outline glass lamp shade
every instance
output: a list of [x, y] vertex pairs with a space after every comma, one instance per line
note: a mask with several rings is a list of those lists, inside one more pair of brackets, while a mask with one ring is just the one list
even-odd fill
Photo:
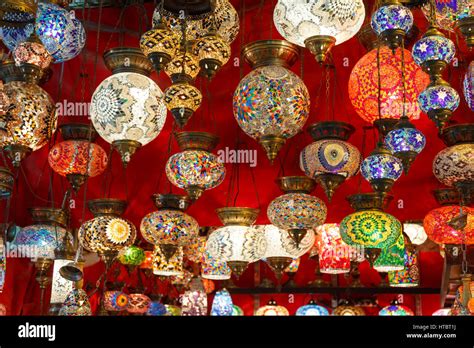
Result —
[[255, 312], [255, 316], [289, 316], [289, 312], [285, 307], [277, 305], [274, 301], [270, 301], [270, 304], [261, 307]]
[[170, 60], [175, 56], [177, 52], [180, 45], [179, 36], [174, 32], [166, 27], [156, 27], [148, 31], [143, 34], [140, 40], [140, 47], [143, 52], [145, 56], [149, 57], [154, 54], [162, 54], [168, 56]]
[[230, 294], [225, 288], [223, 290], [216, 292], [215, 296], [213, 300], [211, 311], [211, 316], [232, 316], [234, 311], [232, 299]]
[[147, 296], [139, 293], [129, 294], [129, 304], [127, 308], [127, 312], [135, 314], [145, 314], [149, 311], [148, 310], [151, 303], [151, 299]]
[[465, 75], [463, 83], [463, 88], [465, 99], [469, 107], [473, 112], [474, 110], [474, 61], [472, 61], [469, 65], [468, 69]]
[[433, 163], [433, 172], [436, 178], [443, 184], [447, 186], [452, 186], [458, 182], [469, 181], [474, 181], [474, 143], [463, 143], [446, 148], [440, 151], [435, 157]]
[[[435, 17], [436, 25], [442, 29], [453, 32], [455, 31], [455, 24], [456, 20], [461, 18], [468, 17], [474, 13], [474, 6], [470, 0], [452, 0], [448, 1], [442, 0], [435, 0], [436, 9], [435, 13]], [[422, 11], [428, 20], [430, 17], [430, 4], [428, 3], [421, 7]]]
[[444, 206], [431, 210], [425, 217], [423, 223], [424, 228], [429, 238], [437, 244], [462, 244], [463, 236], [464, 232], [466, 235], [466, 244], [474, 244], [474, 208], [468, 207], [466, 206], [462, 207], [463, 212], [467, 214], [467, 224], [463, 231], [463, 232], [455, 229], [448, 224], [452, 219], [460, 215], [460, 206]]
[[414, 316], [414, 315], [413, 311], [409, 308], [405, 306], [397, 304], [392, 304], [383, 308], [379, 311], [379, 316]]
[[322, 273], [335, 274], [346, 273], [350, 272], [350, 260], [351, 247], [342, 240], [339, 229], [339, 224], [332, 223], [330, 224], [325, 224], [317, 227], [316, 230], [317, 235], [315, 245], [317, 246], [320, 272]]
[[202, 95], [200, 91], [195, 87], [188, 83], [174, 83], [164, 91], [164, 101], [169, 111], [177, 110], [183, 110], [188, 109], [194, 112], [200, 107], [202, 100]]
[[181, 308], [177, 307], [178, 306], [170, 305], [166, 304], [165, 306], [167, 311], [166, 316], [181, 316]]
[[395, 244], [387, 248], [383, 249], [380, 254], [375, 261], [373, 267], [376, 271], [381, 272], [398, 271], [404, 269], [404, 262], [405, 250], [404, 237], [401, 233]]
[[415, 128], [399, 128], [393, 130], [389, 132], [385, 138], [385, 144], [390, 151], [394, 153], [400, 153], [412, 151], [413, 152], [420, 153], [424, 148], [426, 144], [426, 138], [423, 133]]
[[450, 316], [451, 314], [451, 308], [441, 308], [443, 309], [439, 309], [432, 313], [432, 316]]
[[212, 257], [224, 262], [235, 261], [241, 261], [250, 263], [255, 262], [264, 257], [267, 245], [264, 234], [254, 228], [246, 226], [224, 226], [212, 232], [209, 236], [206, 245], [206, 252]]
[[30, 23], [23, 26], [12, 26], [0, 24], [0, 38], [8, 49], [10, 51], [14, 51], [18, 44], [26, 41], [35, 30], [34, 25]]
[[229, 61], [231, 53], [231, 48], [229, 44], [222, 38], [217, 34], [208, 34], [199, 39], [194, 43], [193, 50], [193, 54], [198, 58], [200, 62], [207, 59], [214, 60], [220, 64], [221, 66], [226, 64]]
[[295, 242], [291, 237], [286, 230], [283, 230], [273, 225], [264, 225], [262, 226], [257, 226], [256, 229], [265, 236], [267, 247], [264, 256], [266, 258], [273, 257], [298, 258], [308, 252], [314, 244], [315, 239], [315, 235], [313, 231], [308, 231], [297, 247]]
[[165, 305], [157, 301], [152, 301], [150, 304], [146, 314], [149, 316], [165, 316], [167, 312], [166, 307]]
[[183, 249], [185, 256], [189, 261], [196, 263], [202, 263], [207, 239], [208, 238], [199, 236], [195, 238], [189, 243], [184, 246]]
[[91, 316], [92, 312], [90, 304], [87, 293], [81, 289], [72, 289], [67, 295], [60, 309], [59, 314], [61, 316]]
[[233, 309], [232, 316], [244, 316], [244, 312], [243, 312], [242, 308], [238, 307], [240, 306], [234, 305], [233, 304]]
[[216, 258], [211, 257], [209, 253], [205, 251], [203, 258], [202, 266], [201, 271], [202, 278], [206, 279], [217, 280], [227, 280], [231, 278], [231, 270], [228, 266], [227, 263]]
[[128, 221], [122, 218], [113, 216], [105, 216], [98, 216], [91, 220], [85, 222], [80, 228], [78, 233], [81, 245], [88, 251], [95, 252], [100, 254], [112, 252], [117, 252], [124, 248], [131, 246], [135, 241], [137, 234], [135, 226]]
[[279, 0], [274, 10], [273, 20], [278, 32], [287, 40], [304, 48], [306, 40], [314, 36], [330, 36], [336, 38], [336, 45], [343, 43], [353, 37], [360, 30], [365, 18], [365, 8], [363, 2], [360, 0], [355, 1], [351, 0], [327, 1], [313, 0], [305, 1]]
[[288, 230], [293, 229], [311, 229], [323, 224], [327, 216], [327, 208], [324, 202], [319, 198], [303, 193], [289, 193], [278, 197], [269, 204], [267, 211], [267, 215], [272, 224], [280, 228]]
[[57, 5], [50, 3], [39, 3], [36, 21], [36, 33], [44, 45], [46, 49], [53, 57], [56, 63], [67, 61], [74, 58], [79, 55], [85, 45], [86, 37], [85, 31], [80, 21], [75, 18], [74, 12], [70, 12]]
[[153, 274], [160, 276], [164, 276], [169, 277], [174, 276], [178, 276], [183, 274], [183, 250], [180, 246], [170, 259], [166, 258], [159, 247], [155, 247], [154, 251], [153, 266]]
[[429, 87], [420, 94], [418, 99], [420, 106], [421, 110], [427, 114], [433, 111], [446, 109], [447, 110], [454, 111], [458, 108], [460, 101], [459, 95], [455, 89], [449, 86], [443, 85], [435, 85]]
[[63, 304], [71, 292], [74, 290], [75, 284], [74, 282], [66, 279], [61, 276], [59, 270], [60, 272], [61, 267], [65, 266], [73, 262], [69, 259], [58, 258], [54, 260], [53, 269], [52, 284], [51, 293], [50, 304]]
[[403, 226], [403, 230], [410, 240], [413, 245], [420, 245], [424, 243], [427, 239], [428, 237], [422, 224], [412, 223], [404, 223]]
[[199, 62], [195, 56], [189, 52], [179, 52], [168, 64], [165, 68], [164, 71], [169, 77], [173, 79], [173, 77], [183, 74], [183, 61], [184, 63], [184, 74], [188, 76], [192, 81], [196, 78], [200, 71]]
[[404, 269], [397, 271], [392, 271], [388, 272], [388, 277], [390, 287], [415, 287], [419, 286], [420, 280], [420, 274], [419, 272], [418, 257], [415, 249], [406, 248], [404, 256]]
[[408, 33], [411, 28], [413, 24], [413, 16], [410, 10], [406, 7], [402, 5], [383, 5], [377, 9], [372, 16], [371, 21], [371, 25], [376, 34], [380, 36], [385, 32], [389, 30], [400, 30], [404, 32], [404, 33]]
[[7, 135], [0, 144], [1, 146], [14, 145], [20, 145], [25, 146], [31, 150], [35, 151], [44, 146], [48, 141], [56, 129], [57, 123], [57, 115], [55, 111], [55, 105], [53, 100], [47, 92], [37, 85], [18, 81], [15, 81], [4, 84], [4, 90], [8, 99], [11, 103], [6, 114], [6, 127]]
[[333, 316], [366, 316], [365, 312], [362, 307], [357, 306], [345, 305], [344, 304], [336, 307], [333, 312]]
[[143, 253], [145, 253], [145, 257], [144, 261], [140, 264], [140, 268], [143, 269], [152, 269], [153, 267], [153, 251], [147, 250]]
[[241, 129], [252, 138], [257, 139], [263, 136], [273, 135], [290, 138], [298, 133], [304, 125], [309, 115], [310, 99], [308, 91], [302, 80], [290, 70], [280, 66], [269, 65], [257, 68], [252, 71], [242, 79], [234, 93], [233, 102], [234, 115]]
[[312, 301], [307, 305], [302, 306], [298, 308], [295, 315], [298, 316], [329, 316], [329, 312], [325, 307], [318, 305]]
[[300, 168], [304, 171], [306, 175], [312, 178], [322, 174], [336, 174], [341, 175], [347, 178], [351, 177], [357, 174], [362, 160], [361, 155], [358, 149], [350, 143], [344, 141], [332, 139], [318, 141], [306, 146], [300, 154]]
[[403, 171], [403, 164], [401, 160], [397, 157], [390, 154], [380, 153], [370, 155], [361, 163], [361, 173], [364, 178], [370, 182], [377, 179], [390, 179], [395, 181], [399, 179]]
[[118, 257], [119, 262], [125, 265], [137, 266], [141, 265], [144, 261], [146, 256], [145, 252], [142, 248], [133, 245], [131, 246], [123, 249], [119, 252]]
[[295, 273], [298, 271], [299, 267], [301, 261], [300, 258], [296, 258], [294, 259], [293, 259], [289, 266], [286, 268], [284, 272], [289, 273]]
[[52, 169], [61, 176], [66, 176], [70, 174], [78, 174], [93, 177], [97, 176], [103, 173], [106, 169], [108, 160], [107, 155], [101, 146], [84, 140], [67, 140], [54, 145], [51, 149], [48, 156], [48, 162]]
[[199, 230], [199, 226], [196, 220], [192, 217], [179, 210], [173, 210], [163, 209], [151, 213], [145, 216], [142, 220], [140, 230], [143, 237], [146, 241], [154, 245], [165, 244], [180, 245], [182, 246], [191, 242], [198, 234]]
[[92, 97], [90, 112], [91, 119], [94, 127], [102, 138], [110, 143], [122, 140], [132, 140], [144, 145], [148, 144], [158, 136], [164, 126], [167, 111], [163, 99], [163, 93], [157, 84], [149, 78], [137, 73], [125, 72], [115, 74], [105, 79], [97, 88]]
[[416, 63], [421, 66], [425, 63], [431, 61], [443, 61], [449, 64], [453, 59], [455, 55], [456, 51], [454, 44], [451, 40], [443, 36], [439, 35], [433, 35], [431, 36], [425, 36], [416, 42], [413, 47], [412, 51], [412, 55]]
[[214, 188], [220, 185], [223, 181], [225, 177], [225, 167], [224, 165], [215, 154], [202, 150], [186, 150], [171, 156], [166, 165], [166, 174], [171, 183], [177, 187], [185, 189], [191, 187], [199, 187], [206, 190]]
[[367, 210], [365, 211], [359, 211], [349, 215], [342, 220], [340, 226], [340, 233], [343, 241], [349, 245], [357, 246], [361, 245], [367, 248], [378, 248], [382, 249], [387, 248], [394, 244], [400, 235], [402, 230], [401, 223], [393, 216], [384, 212], [375, 210]]
[[[354, 108], [357, 113], [362, 119], [371, 124], [379, 118], [378, 101], [378, 86], [377, 49], [373, 49], [362, 57], [355, 65], [350, 75], [348, 85], [349, 97]], [[403, 88], [402, 77], [400, 69], [402, 60], [402, 52], [400, 47], [393, 55], [389, 48], [382, 46], [379, 51], [380, 58], [381, 102], [381, 118], [392, 118], [399, 119], [403, 113]], [[405, 67], [406, 101], [405, 107], [406, 115], [411, 120], [420, 118], [420, 109], [418, 103], [418, 96], [429, 85], [429, 77], [414, 61], [409, 50], [404, 50]]]
[[122, 311], [126, 311], [130, 303], [129, 299], [129, 295], [126, 294], [120, 291], [106, 291], [104, 294], [104, 307], [107, 311], [118, 312]]
[[38, 66], [41, 69], [47, 69], [52, 61], [52, 57], [46, 49], [43, 44], [36, 42], [25, 41], [18, 44], [13, 51], [13, 57], [16, 65], [18, 66], [22, 64], [30, 64]]
[[182, 297], [182, 301], [181, 316], [207, 316], [207, 296], [205, 292], [198, 290], [194, 291], [186, 291]]
[[66, 233], [68, 242], [69, 244], [73, 239], [70, 233], [65, 229], [63, 227], [43, 224], [30, 225], [19, 230], [16, 235], [13, 244], [18, 248], [23, 248], [28, 251], [28, 256], [30, 259], [43, 258], [54, 260], [55, 256], [54, 250], [63, 243]]

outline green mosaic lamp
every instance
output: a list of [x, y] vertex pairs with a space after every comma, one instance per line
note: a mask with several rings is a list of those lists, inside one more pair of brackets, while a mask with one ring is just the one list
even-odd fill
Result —
[[395, 244], [386, 249], [382, 250], [380, 255], [374, 263], [374, 269], [381, 273], [385, 273], [391, 271], [396, 271], [403, 270], [404, 268], [405, 243], [403, 234], [400, 234]]

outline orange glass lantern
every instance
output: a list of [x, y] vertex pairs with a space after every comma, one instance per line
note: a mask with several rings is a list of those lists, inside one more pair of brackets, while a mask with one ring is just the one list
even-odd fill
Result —
[[[379, 118], [378, 102], [379, 78], [378, 79], [377, 49], [372, 49], [357, 62], [352, 71], [350, 76], [348, 85], [349, 95], [351, 102], [358, 115], [368, 123], [372, 123]], [[394, 55], [388, 47], [381, 47], [379, 52], [380, 56], [381, 88], [381, 117], [399, 119], [403, 113], [403, 91], [401, 67], [402, 52], [400, 47]], [[406, 94], [406, 101], [405, 110], [409, 119], [418, 119], [420, 116], [420, 109], [418, 103], [418, 95], [428, 87], [429, 79], [428, 75], [414, 62], [410, 51], [404, 50], [405, 64]]]
[[337, 274], [342, 273], [350, 273], [350, 246], [343, 241], [339, 232], [339, 225], [335, 223], [330, 224], [325, 224], [316, 228], [317, 237], [316, 238], [316, 245], [318, 246], [319, 264], [321, 273]]
[[467, 223], [463, 230], [456, 229], [450, 226], [450, 222], [454, 218], [460, 216], [461, 210], [461, 206], [449, 205], [431, 210], [424, 218], [424, 228], [429, 238], [436, 243], [441, 244], [462, 244], [464, 233], [466, 238], [465, 243], [468, 244], [474, 244], [474, 208], [468, 207], [466, 206], [462, 207], [463, 214], [467, 214]]
[[145, 260], [140, 264], [139, 268], [144, 269], [153, 269], [153, 251], [150, 250], [146, 250], [145, 253]]

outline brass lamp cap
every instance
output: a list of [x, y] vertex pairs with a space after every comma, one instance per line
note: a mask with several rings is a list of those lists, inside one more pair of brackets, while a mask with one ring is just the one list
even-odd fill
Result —
[[364, 47], [367, 51], [370, 51], [376, 48], [379, 44], [378, 37], [371, 27], [371, 22], [366, 22], [368, 23], [364, 24], [356, 35], [359, 41]]
[[33, 64], [24, 63], [19, 66], [17, 66], [12, 60], [8, 60], [3, 62], [0, 66], [0, 79], [6, 83], [16, 81], [31, 83], [35, 84], [40, 82], [43, 77], [44, 73], [42, 69], [37, 66]]
[[448, 147], [451, 146], [463, 143], [474, 143], [474, 123], [468, 124], [460, 124], [447, 127], [442, 130], [440, 136], [443, 141]]
[[188, 196], [175, 194], [153, 194], [152, 199], [157, 209], [168, 209], [184, 211], [187, 210], [191, 203], [191, 201]]
[[59, 126], [62, 136], [64, 140], [85, 140], [93, 142], [97, 139], [97, 133], [94, 128], [87, 124], [72, 123], [70, 124], [64, 124]]
[[350, 124], [344, 122], [336, 121], [321, 121], [323, 122], [318, 122], [309, 126], [308, 131], [312, 138], [316, 141], [324, 139], [338, 139], [346, 142], [355, 131], [355, 127]]
[[35, 223], [42, 224], [40, 223], [56, 225], [63, 227], [67, 226], [68, 219], [68, 215], [66, 211], [58, 208], [53, 208], [35, 207], [29, 209], [32, 219]]
[[225, 207], [223, 208], [216, 209], [217, 214], [222, 223], [226, 226], [232, 225], [245, 226], [250, 226], [254, 224], [261, 210], [247, 207]]
[[153, 66], [149, 59], [147, 58], [139, 48], [125, 47], [119, 47], [106, 51], [103, 56], [104, 61], [107, 68], [112, 71], [113, 74], [127, 72], [132, 72], [141, 74], [147, 76], [149, 76], [153, 70]]
[[115, 216], [119, 216], [123, 214], [127, 206], [127, 202], [123, 200], [107, 198], [102, 199], [96, 199], [88, 201], [88, 207], [91, 212], [95, 217], [100, 216], [110, 215]]
[[351, 195], [347, 197], [347, 199], [352, 208], [356, 211], [371, 210], [381, 210], [381, 211], [385, 210], [393, 199], [393, 196], [388, 194], [383, 194], [376, 192], [371, 192], [367, 193], [363, 193]]
[[219, 137], [211, 133], [205, 132], [180, 132], [175, 134], [176, 139], [178, 143], [179, 148], [183, 151], [188, 150], [202, 150], [210, 152], [215, 148], [219, 141]]
[[286, 176], [288, 177], [283, 177], [276, 179], [277, 184], [282, 191], [286, 193], [309, 193], [314, 190], [316, 184], [315, 180], [305, 176]]
[[292, 66], [298, 59], [300, 50], [296, 45], [284, 40], [260, 40], [248, 44], [244, 46], [241, 53], [247, 63], [250, 64], [253, 69], [264, 66], [275, 65], [282, 66], [288, 68]]
[[450, 205], [458, 205], [461, 199], [459, 192], [454, 188], [439, 188], [441, 189], [437, 189], [433, 190], [433, 194], [435, 198], [439, 205], [443, 206]]

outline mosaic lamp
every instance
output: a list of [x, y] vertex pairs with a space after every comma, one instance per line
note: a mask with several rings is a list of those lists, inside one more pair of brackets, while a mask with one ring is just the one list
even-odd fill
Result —
[[351, 305], [348, 300], [344, 300], [334, 309], [333, 314], [333, 316], [365, 316], [366, 314], [362, 307], [358, 306]]
[[224, 164], [218, 158], [215, 154], [211, 153], [219, 141], [218, 137], [210, 133], [204, 132], [180, 132], [175, 135], [181, 151], [168, 159], [166, 166], [166, 174], [169, 181], [174, 185], [185, 190], [193, 201], [198, 199], [204, 191], [217, 187], [223, 182], [226, 173]]
[[281, 189], [285, 194], [278, 197], [269, 204], [267, 211], [267, 215], [271, 223], [281, 229], [287, 230], [292, 239], [296, 242], [298, 248], [308, 229], [314, 229], [325, 222], [327, 214], [327, 209], [325, 203], [320, 199], [308, 193], [314, 190], [315, 184], [314, 180], [307, 177], [297, 176], [293, 177], [284, 177], [277, 179], [277, 183]]
[[132, 314], [133, 315], [144, 315], [147, 313], [151, 303], [151, 299], [146, 295], [141, 293], [131, 293], [129, 296], [129, 304], [127, 308], [127, 312]]
[[349, 273], [351, 266], [351, 247], [344, 242], [341, 237], [339, 228], [339, 224], [333, 223], [326, 223], [316, 228], [316, 241], [315, 245], [317, 248], [318, 254], [319, 268], [321, 273], [336, 274]]
[[404, 255], [404, 267], [402, 270], [392, 271], [388, 271], [388, 278], [390, 287], [415, 287], [419, 286], [420, 282], [420, 273], [417, 252], [413, 245], [407, 244]]
[[[348, 90], [351, 103], [357, 113], [362, 119], [371, 124], [380, 118], [385, 119], [399, 119], [403, 114], [403, 85], [401, 69], [403, 56], [405, 61], [404, 65], [405, 75], [405, 95], [406, 101], [405, 108], [406, 116], [411, 120], [419, 119], [421, 110], [418, 104], [418, 95], [425, 90], [429, 83], [429, 77], [414, 61], [409, 50], [404, 50], [403, 54], [401, 48], [397, 49], [394, 55], [389, 48], [384, 46], [373, 49], [364, 55], [355, 65], [349, 77]], [[378, 99], [379, 79], [377, 59], [379, 59], [380, 67], [380, 116]]]
[[110, 290], [105, 292], [103, 301], [104, 305], [104, 309], [114, 314], [120, 312], [126, 311], [130, 303], [129, 295], [121, 291], [114, 290]]
[[403, 223], [403, 231], [408, 237], [412, 245], [419, 245], [424, 244], [428, 237], [425, 230], [423, 226], [423, 221], [421, 220], [417, 220], [415, 221], [407, 221]]
[[199, 278], [193, 278], [190, 284], [190, 288], [186, 291], [182, 297], [182, 301], [181, 316], [207, 316], [207, 312], [208, 306], [207, 296], [202, 283]]
[[234, 311], [234, 307], [230, 293], [224, 288], [223, 290], [217, 291], [214, 297], [211, 310], [211, 316], [232, 316]]
[[167, 110], [163, 98], [163, 93], [157, 84], [148, 77], [153, 69], [151, 63], [138, 48], [117, 47], [104, 53], [104, 60], [107, 67], [112, 71], [113, 75], [102, 81], [93, 94], [91, 102], [90, 114], [92, 122], [96, 130], [103, 139], [111, 144], [120, 154], [124, 165], [128, 164], [131, 157], [137, 149], [155, 139], [161, 131], [165, 123]]
[[288, 311], [285, 307], [279, 305], [278, 306], [276, 301], [272, 300], [270, 300], [267, 305], [261, 307], [255, 312], [255, 316], [289, 316], [289, 312]]
[[372, 266], [382, 250], [392, 246], [397, 240], [402, 232], [402, 227], [400, 222], [392, 215], [383, 212], [393, 197], [373, 192], [375, 193], [368, 193], [352, 195], [348, 197], [348, 201], [356, 212], [345, 217], [340, 224], [340, 233], [343, 241], [349, 245], [356, 247], [362, 246], [366, 257]]
[[92, 312], [91, 307], [87, 293], [82, 289], [72, 289], [67, 295], [59, 311], [59, 316], [91, 316]]
[[174, 119], [180, 128], [183, 128], [196, 110], [200, 107], [202, 100], [202, 94], [198, 89], [187, 81], [182, 81], [174, 83], [165, 90], [164, 95], [164, 101], [168, 109], [171, 113]]
[[173, 83], [184, 81], [192, 82], [197, 77], [200, 72], [199, 62], [195, 56], [191, 53], [184, 49], [185, 50], [181, 49], [176, 55], [167, 65], [164, 69], [164, 71], [170, 78]]
[[395, 243], [391, 246], [382, 250], [380, 254], [375, 261], [373, 267], [377, 272], [382, 273], [386, 273], [390, 271], [396, 271], [403, 270], [404, 268], [405, 242], [403, 234], [400, 234]]
[[145, 258], [145, 252], [141, 247], [134, 245], [124, 248], [118, 253], [118, 260], [121, 264], [131, 266], [139, 266], [144, 262]]
[[421, 110], [427, 114], [436, 124], [439, 129], [442, 129], [447, 123], [452, 114], [458, 107], [460, 102], [459, 93], [446, 82], [439, 84], [430, 84], [426, 90], [421, 93], [418, 99]]
[[302, 306], [298, 308], [295, 315], [298, 316], [328, 316], [329, 312], [326, 308], [322, 306], [317, 304], [314, 300], [310, 300], [310, 302], [306, 305]]
[[153, 301], [151, 302], [146, 315], [149, 316], [165, 316], [167, 311], [166, 310], [166, 306], [160, 302], [158, 301]]
[[234, 93], [233, 102], [234, 117], [242, 130], [248, 135], [258, 141], [263, 147], [270, 161], [273, 162], [286, 141], [301, 131], [309, 115], [310, 97], [307, 89], [303, 81], [289, 69], [297, 60], [299, 53], [298, 48], [289, 42], [281, 40], [264, 40], [251, 43], [244, 47], [242, 53], [244, 60], [252, 66], [253, 70], [241, 80]]
[[404, 6], [397, 0], [382, 0], [381, 5], [373, 14], [371, 18], [371, 26], [382, 42], [389, 46], [392, 51], [403, 45], [403, 41], [406, 35], [413, 26], [413, 16], [409, 8]]
[[94, 177], [103, 173], [106, 169], [108, 160], [107, 155], [101, 146], [94, 143], [97, 134], [92, 127], [86, 124], [65, 124], [60, 126], [60, 130], [64, 141], [54, 145], [49, 152], [48, 159], [48, 163], [53, 170], [60, 175], [67, 178], [73, 189], [77, 192], [89, 177]]
[[274, 8], [273, 19], [274, 23], [278, 31], [285, 39], [294, 44], [304, 47], [306, 46], [315, 56], [318, 63], [323, 63], [332, 47], [348, 40], [354, 36], [360, 29], [365, 19], [365, 9], [363, 1], [359, 0], [355, 1], [343, 0], [332, 2], [315, 0], [303, 1], [279, 0]]
[[295, 242], [286, 231], [279, 228], [273, 225], [262, 225], [254, 227], [265, 236], [267, 246], [264, 256], [265, 260], [276, 275], [278, 280], [280, 280], [286, 268], [292, 263], [293, 259], [298, 258], [308, 252], [314, 244], [315, 236], [313, 231], [308, 231], [297, 247]]
[[379, 316], [414, 316], [414, 315], [413, 311], [409, 308], [405, 306], [399, 304], [397, 300], [393, 300], [390, 305], [383, 308], [379, 311]]
[[143, 237], [147, 242], [158, 247], [168, 261], [171, 259], [178, 249], [178, 248], [190, 243], [196, 238], [199, 232], [199, 226], [196, 220], [184, 212], [189, 206], [191, 200], [186, 196], [171, 194], [154, 194], [152, 198], [158, 210], [147, 215], [141, 220], [140, 230]]
[[39, 38], [33, 33], [27, 40], [19, 43], [12, 52], [12, 55], [16, 65], [23, 71], [26, 71], [31, 74], [36, 74], [36, 81], [39, 82], [45, 72], [49, 67], [53, 58], [46, 49]]
[[300, 167], [308, 177], [313, 178], [316, 182], [322, 186], [330, 202], [336, 188], [349, 178], [354, 176], [359, 172], [360, 164], [362, 160], [361, 155], [357, 148], [346, 141], [355, 130], [353, 126], [347, 123], [334, 121], [324, 121], [311, 125], [308, 130], [315, 142], [305, 147], [300, 154]]
[[463, 90], [466, 102], [471, 110], [474, 111], [474, 61], [472, 61], [469, 65], [463, 81]]
[[4, 0], [0, 5], [0, 22], [26, 22], [34, 20], [38, 5], [38, 2], [33, 0], [24, 0], [20, 1], [16, 0]]
[[[462, 208], [458, 205], [447, 205], [432, 210], [425, 216], [423, 224], [428, 237], [437, 244], [462, 244], [464, 232], [466, 236], [465, 244], [474, 244], [474, 208], [463, 206]], [[450, 223], [453, 219], [458, 217], [461, 213], [466, 216], [466, 225], [462, 231], [456, 228], [452, 227]]]
[[38, 6], [38, 10], [36, 18], [35, 28], [36, 34], [44, 45], [46, 49], [51, 55], [56, 63], [64, 62], [72, 59], [80, 54], [85, 45], [86, 35], [84, 28], [80, 20], [75, 17], [75, 13], [62, 8], [54, 3], [39, 2]]
[[171, 257], [167, 258], [162, 251], [160, 245], [159, 245], [154, 248], [153, 261], [153, 274], [159, 276], [165, 277], [169, 277], [182, 276], [184, 272], [183, 271], [183, 251], [182, 247], [178, 247], [174, 254]]
[[[207, 238], [208, 237], [200, 235], [195, 238], [189, 243], [184, 246], [183, 249], [184, 255], [187, 260], [196, 263], [202, 263], [204, 257], [205, 249]], [[205, 229], [206, 227], [202, 228]]]
[[4, 81], [3, 90], [9, 103], [6, 111], [6, 115], [1, 117], [5, 120], [4, 130], [6, 130], [6, 135], [0, 139], [0, 147], [3, 147], [15, 167], [19, 167], [20, 163], [30, 152], [35, 151], [47, 144], [56, 129], [57, 123], [57, 119], [56, 108], [53, 100], [47, 92], [34, 83], [34, 79], [31, 75], [20, 70], [13, 62], [7, 61], [0, 65], [0, 79]]
[[266, 240], [264, 234], [256, 229], [251, 227], [255, 222], [259, 213], [258, 209], [239, 207], [226, 207], [215, 210], [225, 227], [218, 228], [209, 235], [206, 245], [206, 252], [213, 258], [227, 263], [233, 274], [239, 277], [246, 269], [249, 264], [257, 261], [264, 257], [267, 246]]
[[108, 199], [97, 199], [88, 201], [88, 208], [94, 216], [94, 218], [83, 223], [78, 232], [80, 243], [85, 250], [99, 254], [109, 267], [121, 249], [131, 246], [135, 241], [137, 234], [135, 227], [132, 223], [127, 220], [120, 217], [125, 211], [127, 204], [125, 201], [107, 198]]
[[231, 279], [231, 274], [232, 272], [230, 268], [227, 263], [211, 256], [206, 250], [203, 255], [203, 259], [201, 269], [201, 276], [203, 279], [218, 280], [226, 280]]
[[439, 309], [432, 313], [432, 316], [450, 316], [451, 314], [451, 308], [441, 308], [443, 309]]
[[[469, 0], [452, 0], [448, 1], [444, 0], [434, 0], [435, 6], [435, 18], [434, 18], [436, 26], [446, 31], [455, 32], [456, 28], [456, 22], [458, 18], [466, 18], [473, 14], [474, 8], [473, 3]], [[430, 2], [425, 3], [421, 8], [427, 20], [430, 20], [432, 15], [431, 10]]]
[[460, 4], [459, 11], [458, 13], [455, 27], [459, 30], [464, 37], [467, 45], [470, 48], [474, 47], [474, 5], [472, 1], [467, 4]]
[[233, 305], [233, 309], [232, 316], [243, 316], [245, 315], [241, 307], [237, 306], [238, 305]]
[[208, 79], [211, 79], [215, 76], [219, 69], [229, 61], [231, 53], [231, 46], [216, 32], [214, 25], [207, 34], [201, 38], [197, 39], [193, 46], [192, 53], [199, 59], [199, 63], [201, 70]]

